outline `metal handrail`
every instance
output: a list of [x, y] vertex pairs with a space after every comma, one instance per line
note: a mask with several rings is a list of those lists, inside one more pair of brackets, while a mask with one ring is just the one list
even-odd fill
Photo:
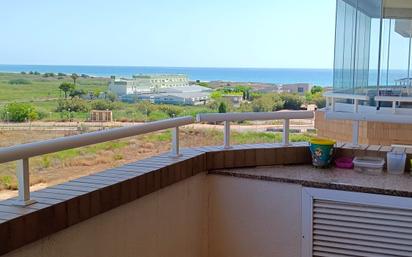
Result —
[[213, 122], [234, 121], [246, 121], [267, 120], [290, 119], [309, 119], [314, 117], [313, 111], [279, 111], [277, 112], [256, 112], [234, 113], [212, 113], [198, 114], [196, 120], [199, 122]]
[[224, 148], [230, 148], [230, 122], [236, 121], [240, 121], [273, 120], [283, 120], [283, 134], [282, 141], [283, 145], [289, 145], [289, 133], [290, 119], [310, 119], [314, 118], [314, 111], [277, 111], [279, 112], [254, 113], [256, 112], [240, 113], [214, 113], [198, 114], [196, 120], [199, 122], [224, 122]]
[[60, 151], [75, 148], [86, 146], [90, 145], [119, 139], [143, 134], [176, 127], [191, 124], [193, 123], [193, 117], [179, 117], [171, 119], [158, 121], [137, 125], [92, 132], [79, 135], [70, 136], [52, 139], [39, 142], [36, 142], [0, 148], [0, 163], [18, 160]]
[[64, 150], [86, 146], [109, 141], [143, 134], [171, 128], [173, 128], [172, 147], [172, 156], [176, 157], [179, 156], [179, 126], [187, 125], [193, 123], [193, 117], [181, 117], [171, 119], [146, 123], [144, 124], [93, 132], [84, 134], [59, 138], [25, 144], [17, 145], [8, 147], [0, 148], [0, 163], [12, 161], [17, 161], [16, 171], [18, 180], [18, 187], [19, 195], [18, 200], [14, 203], [17, 205], [26, 206], [36, 202], [30, 198], [29, 165], [29, 158], [32, 157], [55, 152]]

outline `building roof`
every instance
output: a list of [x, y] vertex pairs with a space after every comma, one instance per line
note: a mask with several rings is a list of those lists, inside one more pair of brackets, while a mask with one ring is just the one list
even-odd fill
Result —
[[188, 93], [205, 92], [209, 92], [213, 91], [209, 88], [201, 86], [195, 85], [189, 85], [191, 86], [178, 87], [166, 88], [162, 88], [161, 91], [163, 93]]
[[165, 97], [170, 96], [181, 98], [186, 98], [184, 99], [190, 98], [209, 97], [210, 94], [205, 92], [186, 92], [182, 93], [174, 92], [170, 92], [166, 93], [161, 93], [145, 94], [139, 95], [140, 97], [147, 98]]

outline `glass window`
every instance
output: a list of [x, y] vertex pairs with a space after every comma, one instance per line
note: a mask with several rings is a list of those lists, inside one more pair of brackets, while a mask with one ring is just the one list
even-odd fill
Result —
[[378, 81], [379, 53], [380, 26], [381, 22], [382, 0], [337, 0], [336, 17], [335, 55], [334, 66], [334, 92], [340, 93], [363, 94], [376, 94], [376, 88]]

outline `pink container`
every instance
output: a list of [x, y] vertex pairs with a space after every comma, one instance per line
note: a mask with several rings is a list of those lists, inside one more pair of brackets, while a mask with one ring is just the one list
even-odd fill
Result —
[[340, 157], [335, 160], [335, 164], [337, 168], [348, 169], [354, 169], [353, 158], [345, 157]]

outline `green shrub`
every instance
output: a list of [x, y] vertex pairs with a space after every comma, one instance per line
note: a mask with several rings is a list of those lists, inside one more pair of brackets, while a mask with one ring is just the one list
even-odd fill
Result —
[[115, 103], [108, 100], [93, 100], [91, 104], [91, 108], [94, 110], [113, 110], [117, 107]]
[[284, 108], [285, 101], [281, 98], [279, 94], [273, 93], [266, 93], [268, 94], [263, 94], [259, 96], [255, 96], [253, 97], [254, 99], [252, 103], [252, 110], [255, 112], [268, 112], [280, 110]]
[[17, 189], [17, 183], [16, 179], [9, 175], [2, 175], [4, 176], [0, 176], [0, 189], [14, 190]]
[[69, 100], [63, 99], [58, 101], [58, 105], [56, 109], [57, 112], [69, 111], [72, 112], [88, 112], [90, 109], [89, 103], [86, 101], [82, 99], [75, 98]]
[[20, 84], [22, 85], [31, 84], [31, 80], [30, 82], [29, 80], [20, 78], [21, 79], [13, 79], [8, 82], [9, 84], [16, 85]]
[[45, 73], [44, 72], [43, 77], [47, 78], [48, 77], [53, 77], [56, 75], [53, 73]]
[[226, 113], [227, 111], [227, 106], [225, 102], [221, 102], [219, 105], [218, 110], [219, 113]]
[[304, 101], [303, 97], [297, 94], [283, 93], [282, 95], [281, 93], [281, 98], [284, 102], [284, 109], [295, 110], [299, 110], [304, 102]]
[[6, 105], [5, 106], [3, 112], [3, 119], [7, 119], [9, 121], [17, 122], [21, 122], [29, 120], [34, 120], [38, 118], [38, 114], [36, 110], [32, 105], [24, 103], [11, 103]]
[[154, 111], [150, 113], [148, 119], [149, 117], [149, 121], [154, 121], [168, 119], [169, 117], [169, 115], [161, 111]]
[[324, 108], [326, 105], [326, 99], [327, 98], [323, 97], [322, 93], [317, 93], [313, 95], [312, 99], [313, 105], [314, 103], [317, 107], [318, 108]]
[[165, 113], [170, 117], [176, 117], [180, 115], [183, 111], [183, 108], [178, 106], [168, 105], [162, 105], [158, 106], [159, 111], [161, 111]]

